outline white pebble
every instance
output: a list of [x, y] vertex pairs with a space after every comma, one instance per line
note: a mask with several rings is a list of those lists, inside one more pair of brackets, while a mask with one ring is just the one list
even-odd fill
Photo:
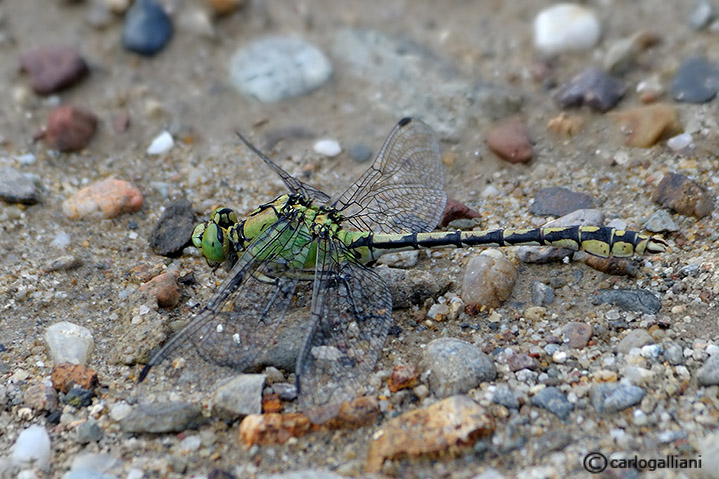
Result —
[[338, 155], [342, 150], [340, 145], [336, 140], [328, 139], [318, 140], [313, 146], [313, 150], [317, 153], [329, 157], [333, 157]]
[[163, 154], [169, 151], [174, 145], [174, 141], [172, 136], [168, 131], [164, 131], [155, 138], [154, 138], [147, 150], [147, 154], [154, 155], [158, 155]]
[[567, 353], [563, 351], [559, 350], [558, 350], [553, 353], [552, 358], [553, 362], [561, 364], [567, 361]]
[[123, 401], [110, 406], [109, 414], [110, 418], [118, 422], [128, 416], [132, 411], [132, 406]]
[[50, 462], [51, 449], [50, 438], [44, 427], [37, 425], [32, 425], [21, 432], [14, 445], [12, 455], [13, 462], [20, 467], [35, 467], [42, 470], [46, 470], [49, 466]]
[[91, 332], [87, 328], [65, 321], [52, 324], [46, 331], [45, 338], [49, 349], [49, 353], [55, 365], [65, 362], [76, 364], [85, 364], [94, 347], [94, 343]]
[[667, 140], [667, 146], [674, 151], [679, 151], [683, 150], [688, 147], [692, 144], [692, 138], [691, 134], [687, 133], [682, 133]]
[[64, 232], [58, 232], [53, 239], [50, 244], [52, 246], [59, 249], [63, 249], [70, 245], [71, 241], [70, 235]]
[[536, 49], [547, 55], [553, 55], [569, 51], [580, 51], [589, 49], [597, 43], [601, 35], [601, 27], [598, 20], [593, 11], [582, 6], [569, 3], [562, 3], [546, 8], [537, 15], [534, 22], [534, 44]]

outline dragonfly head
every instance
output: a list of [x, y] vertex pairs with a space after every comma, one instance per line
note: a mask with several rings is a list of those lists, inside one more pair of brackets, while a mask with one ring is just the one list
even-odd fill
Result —
[[193, 230], [192, 239], [194, 246], [200, 250], [210, 264], [215, 264], [220, 263], [227, 259], [230, 252], [230, 237], [228, 230], [237, 224], [238, 220], [236, 213], [232, 210], [228, 208], [221, 207], [216, 209], [212, 212], [210, 220], [197, 225]]

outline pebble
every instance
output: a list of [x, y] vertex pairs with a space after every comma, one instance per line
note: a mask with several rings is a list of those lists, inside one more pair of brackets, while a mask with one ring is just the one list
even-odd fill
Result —
[[702, 57], [690, 57], [682, 62], [671, 82], [671, 90], [675, 100], [680, 102], [695, 103], [704, 103], [713, 99], [719, 89], [719, 66]]
[[334, 157], [338, 155], [343, 151], [338, 141], [331, 139], [324, 139], [318, 141], [313, 144], [313, 150], [317, 153], [330, 158]]
[[657, 35], [648, 32], [642, 31], [627, 38], [621, 39], [613, 43], [609, 48], [603, 59], [603, 69], [611, 74], [620, 75], [627, 73], [635, 64], [638, 54], [644, 50], [658, 43], [659, 39]]
[[534, 155], [532, 143], [526, 126], [520, 117], [513, 117], [494, 126], [487, 135], [486, 140], [489, 149], [493, 152], [500, 158], [510, 163], [525, 163], [531, 160]]
[[717, 14], [711, 2], [707, 0], [698, 0], [690, 13], [688, 17], [688, 25], [693, 29], [698, 31], [704, 28], [715, 18]]
[[234, 12], [245, 4], [245, 0], [206, 0], [207, 5], [209, 6], [216, 15], [227, 15]]
[[593, 208], [586, 208], [573, 211], [554, 220], [546, 222], [542, 227], [563, 227], [579, 225], [584, 226], [603, 226], [605, 219], [605, 215], [601, 210]]
[[676, 108], [671, 105], [658, 103], [649, 105], [641, 106], [614, 113], [611, 115], [620, 126], [623, 132], [627, 132], [625, 144], [631, 147], [647, 148], [657, 143], [662, 137], [675, 134], [681, 128]]
[[20, 61], [22, 70], [29, 74], [31, 87], [37, 94], [47, 95], [61, 91], [76, 84], [84, 78], [89, 72], [87, 65], [77, 50], [68, 46], [52, 45], [38, 48], [22, 55]]
[[233, 420], [252, 414], [260, 414], [262, 411], [262, 392], [265, 384], [266, 376], [263, 374], [242, 374], [236, 376], [226, 383], [217, 388], [212, 397], [212, 411], [213, 415], [226, 419]]
[[500, 472], [496, 469], [490, 467], [482, 472], [472, 477], [471, 479], [506, 479], [506, 476]]
[[481, 214], [455, 199], [449, 198], [446, 203], [444, 211], [439, 224], [440, 227], [444, 227], [457, 220], [464, 219], [469, 219], [480, 218]]
[[122, 462], [110, 454], [106, 453], [80, 453], [74, 458], [70, 469], [63, 477], [63, 479], [113, 479], [117, 476], [108, 474], [112, 469], [118, 467]]
[[599, 414], [611, 413], [618, 412], [640, 403], [646, 394], [642, 388], [632, 385], [620, 383], [597, 383], [592, 388], [590, 394], [591, 404]]
[[130, 183], [112, 178], [108, 178], [82, 189], [64, 201], [62, 206], [64, 214], [71, 219], [93, 219], [112, 218], [122, 214], [138, 211], [141, 207], [143, 202], [143, 197], [139, 190]]
[[31, 425], [20, 433], [12, 449], [11, 458], [14, 464], [22, 468], [36, 468], [45, 471], [49, 470], [51, 453], [51, 444], [49, 435], [46, 429], [39, 425]]
[[162, 308], [173, 308], [179, 303], [181, 291], [178, 281], [179, 273], [178, 269], [174, 267], [170, 267], [167, 271], [153, 278], [148, 282], [140, 285], [139, 290], [143, 292], [147, 292], [156, 298], [158, 306]]
[[484, 408], [465, 395], [457, 395], [445, 399], [425, 408], [417, 409], [405, 413], [384, 423], [382, 427], [374, 433], [368, 449], [365, 469], [368, 474], [375, 474], [380, 471], [385, 460], [409, 456], [434, 456], [462, 446], [470, 446], [481, 437], [492, 435], [495, 427], [492, 417]]
[[82, 388], [77, 387], [73, 387], [62, 397], [62, 401], [67, 404], [76, 408], [82, 408], [90, 406], [92, 402], [92, 392]]
[[537, 246], [518, 246], [516, 249], [517, 258], [524, 263], [543, 264], [554, 262], [560, 262], [570, 255], [571, 251], [564, 248], [547, 247]]
[[267, 413], [265, 414], [252, 414], [245, 416], [239, 426], [239, 443], [249, 446], [256, 445], [284, 444], [291, 438], [301, 437], [312, 429], [312, 424], [304, 413]]
[[168, 152], [173, 148], [174, 144], [174, 140], [171, 134], [166, 131], [162, 131], [158, 136], [153, 139], [146, 152], [150, 155], [160, 155], [164, 154]]
[[516, 266], [510, 261], [502, 257], [497, 258], [482, 254], [471, 258], [466, 267], [463, 279], [461, 296], [465, 304], [476, 304], [490, 308], [497, 308], [509, 297], [513, 289], [517, 276]]
[[655, 342], [654, 338], [649, 333], [646, 329], [634, 329], [629, 332], [619, 343], [617, 346], [617, 351], [626, 355], [634, 348], [640, 348], [646, 345], [654, 344]]
[[415, 366], [397, 365], [393, 369], [388, 382], [388, 387], [390, 391], [394, 393], [400, 390], [415, 387], [419, 373]]
[[550, 6], [538, 13], [534, 20], [533, 26], [534, 36], [534, 47], [541, 53], [545, 55], [555, 55], [566, 52], [588, 50], [597, 44], [601, 35], [601, 26], [598, 19], [592, 10], [577, 4], [567, 3], [561, 3]]
[[665, 92], [665, 86], [661, 78], [657, 75], [653, 75], [644, 80], [641, 81], [637, 84], [636, 91], [639, 95], [640, 100], [644, 103], [651, 103], [657, 101]]
[[572, 322], [563, 327], [563, 342], [571, 348], [579, 349], [585, 347], [594, 333], [592, 325], [590, 324], [579, 322]]
[[587, 194], [574, 192], [566, 188], [560, 187], [549, 187], [542, 189], [536, 193], [533, 203], [530, 208], [530, 213], [541, 216], [563, 216], [581, 209], [589, 209], [593, 208], [593, 198]]
[[171, 19], [160, 5], [153, 0], [139, 0], [126, 12], [122, 35], [122, 43], [124, 48], [139, 54], [147, 56], [155, 55], [165, 47], [172, 37], [173, 33], [173, 27]]
[[350, 145], [347, 151], [349, 157], [354, 161], [359, 163], [363, 163], [369, 161], [372, 157], [373, 152], [368, 146], [362, 143], [357, 143]]
[[707, 359], [702, 367], [697, 371], [696, 376], [699, 383], [704, 386], [719, 385], [719, 354], [713, 354]]
[[[42, 271], [45, 273], [56, 271], [67, 271], [72, 270], [82, 265], [83, 263], [79, 257], [71, 255], [63, 255], [53, 259], [42, 267]], [[51, 246], [62, 249], [67, 247], [70, 243], [69, 235], [59, 234], [50, 244]]]
[[539, 369], [539, 365], [535, 359], [527, 354], [523, 353], [515, 353], [507, 358], [507, 364], [512, 372], [515, 372], [524, 369], [535, 370]]
[[52, 411], [57, 409], [58, 401], [57, 394], [54, 388], [44, 382], [36, 384], [34, 384], [28, 387], [23, 394], [23, 403], [29, 407], [36, 411]]
[[85, 364], [94, 348], [94, 343], [91, 332], [86, 328], [66, 321], [62, 321], [49, 326], [45, 333], [45, 340], [49, 350], [49, 354], [54, 364], [58, 365], [62, 363]]
[[[605, 258], [589, 254], [585, 256], [584, 263], [596, 270], [611, 275], [635, 277], [638, 275], [638, 268], [634, 263], [626, 258], [611, 257]], [[599, 304], [597, 298], [592, 299]]]
[[570, 137], [575, 136], [582, 128], [584, 121], [582, 117], [578, 115], [571, 115], [561, 111], [557, 116], [550, 119], [547, 124], [547, 130], [552, 134]]
[[158, 433], [181, 432], [187, 429], [193, 429], [205, 422], [201, 407], [188, 402], [157, 402], [159, 403], [140, 404], [133, 407], [131, 411], [118, 421], [121, 429], [126, 432], [139, 433]]
[[55, 365], [51, 373], [51, 378], [53, 387], [60, 392], [67, 393], [75, 386], [88, 390], [94, 389], [99, 383], [96, 371], [87, 367], [82, 364], [74, 364], [66, 362]]
[[546, 387], [533, 396], [531, 400], [532, 405], [546, 409], [551, 412], [564, 421], [568, 419], [570, 414], [574, 409], [574, 405], [567, 398], [565, 394], [555, 387]]
[[388, 253], [381, 256], [377, 262], [378, 264], [387, 265], [388, 267], [395, 268], [409, 269], [414, 267], [418, 263], [419, 257], [419, 250], [413, 250], [411, 251], [403, 251], [395, 253]]
[[644, 229], [652, 233], [673, 232], [679, 231], [679, 227], [674, 221], [670, 214], [665, 210], [658, 210], [649, 218], [643, 226]]
[[278, 382], [271, 385], [273, 390], [278, 396], [281, 400], [286, 401], [294, 401], [297, 397], [297, 389], [294, 384]]
[[35, 182], [15, 169], [10, 167], [2, 167], [0, 170], [0, 199], [8, 203], [35, 204], [39, 202], [40, 196]]
[[81, 444], [87, 444], [93, 442], [99, 442], [103, 436], [103, 432], [95, 420], [90, 419], [78, 425], [75, 430], [75, 441]]
[[374, 424], [381, 413], [380, 401], [376, 397], [370, 396], [360, 396], [350, 401], [342, 403], [336, 417], [329, 421], [326, 426], [332, 429], [353, 429]]
[[673, 342], [665, 342], [664, 345], [664, 356], [665, 360], [669, 362], [669, 364], [674, 365], [674, 366], [683, 364], [684, 360], [683, 352], [683, 348], [679, 345]]
[[588, 67], [567, 83], [559, 87], [553, 97], [562, 108], [575, 107], [585, 105], [599, 112], [606, 112], [615, 106], [623, 96], [626, 90], [625, 83], [620, 79], [612, 76], [595, 67]]
[[667, 139], [667, 145], [672, 151], [683, 153], [689, 153], [694, 147], [692, 135], [688, 133], [682, 133]]
[[180, 254], [186, 245], [190, 242], [193, 229], [196, 220], [191, 202], [184, 197], [173, 201], [165, 207], [161, 217], [155, 224], [149, 238], [149, 246], [155, 254], [172, 257]]
[[47, 124], [43, 132], [39, 135], [47, 144], [50, 148], [65, 152], [79, 151], [86, 147], [95, 132], [97, 123], [97, 117], [91, 112], [79, 108], [72, 105], [64, 105], [53, 109], [49, 112]]
[[265, 103], [272, 103], [307, 94], [323, 85], [330, 79], [333, 70], [329, 60], [317, 47], [297, 38], [277, 36], [265, 36], [239, 49], [232, 57], [229, 64], [230, 78], [232, 85], [243, 94]]
[[661, 301], [654, 292], [643, 289], [603, 289], [597, 291], [592, 299], [592, 304], [598, 304], [607, 303], [618, 307], [623, 310], [630, 311], [634, 311], [646, 314], [657, 314], [661, 308]]
[[519, 409], [520, 403], [518, 397], [510, 387], [506, 385], [500, 384], [495, 389], [492, 394], [492, 402], [499, 404], [509, 409]]
[[497, 376], [496, 368], [491, 358], [478, 347], [462, 340], [451, 338], [440, 338], [431, 341], [424, 350], [421, 365], [422, 370], [431, 370], [429, 378], [430, 388], [436, 396], [442, 398], [456, 394], [464, 393], [484, 382], [491, 381]]
[[701, 218], [710, 214], [714, 208], [713, 198], [699, 185], [685, 175], [674, 173], [666, 173], [654, 191], [652, 197], [653, 201], [659, 204], [663, 207], [672, 209], [678, 213], [687, 216], [693, 216], [697, 218]]

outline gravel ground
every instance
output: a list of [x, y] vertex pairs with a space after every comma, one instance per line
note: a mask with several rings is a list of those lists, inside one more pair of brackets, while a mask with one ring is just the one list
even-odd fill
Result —
[[[399, 477], [589, 477], [582, 460], [593, 450], [614, 458], [702, 457], [704, 470], [615, 468], [606, 477], [717, 477], [719, 353], [717, 234], [719, 219], [713, 209], [704, 218], [669, 212], [679, 231], [665, 233], [671, 248], [664, 254], [638, 258], [623, 267], [634, 275], [609, 275], [576, 259], [544, 264], [519, 263], [517, 249], [505, 251], [519, 274], [509, 297], [501, 307], [439, 320], [428, 311], [461, 295], [465, 266], [480, 250], [421, 252], [408, 274], [429, 276], [439, 288], [413, 306], [394, 310], [397, 334], [391, 335], [368, 386], [380, 399], [381, 417], [364, 427], [317, 430], [279, 445], [243, 445], [238, 441], [237, 422], [212, 417], [195, 428], [156, 433], [128, 432], [121, 420], [138, 402], [187, 401], [203, 407], [204, 415], [188, 410], [160, 413], [170, 422], [212, 415], [207, 404], [217, 378], [229, 375], [189, 356], [176, 367], [197, 372], [187, 375], [159, 367], [141, 387], [136, 382], [141, 365], [126, 364], [160, 342], [212, 295], [224, 272], [213, 273], [189, 247], [174, 259], [154, 254], [148, 241], [165, 208], [177, 198], [188, 198], [198, 218], [206, 218], [215, 205], [230, 205], [243, 214], [283, 192], [283, 184], [233, 139], [235, 129], [246, 134], [291, 173], [329, 193], [339, 193], [369, 165], [349, 158], [351, 146], [376, 152], [395, 122], [407, 113], [423, 116], [441, 135], [447, 194], [479, 212], [480, 228], [540, 226], [550, 218], [529, 213], [536, 194], [544, 188], [560, 186], [589, 195], [609, 224], [640, 230], [661, 207], [651, 197], [665, 173], [686, 174], [716, 202], [718, 141], [717, 102], [677, 103], [668, 89], [685, 59], [700, 56], [716, 62], [717, 23], [696, 31], [687, 20], [696, 2], [589, 2], [604, 30], [598, 45], [545, 62], [532, 45], [532, 20], [550, 2], [364, 2], [361, 9], [338, 2], [253, 2], [222, 18], [207, 16], [204, 2], [164, 1], [176, 28], [169, 45], [154, 57], [142, 57], [122, 48], [123, 15], [106, 11], [123, 1], [53, 2], [6, 0], [0, 4], [0, 92], [0, 165], [30, 177], [37, 204], [0, 203], [0, 300], [0, 473], [14, 478], [13, 454], [24, 447], [40, 450], [49, 435], [48, 468], [24, 466], [21, 477], [222, 477], [218, 470], [244, 477], [318, 468], [339, 476], [363, 476], [373, 435], [402, 414], [431, 406], [445, 396], [426, 374], [428, 343], [439, 338], [461, 339], [494, 363], [496, 378], [467, 386], [464, 391], [494, 419], [494, 433], [457, 452], [384, 461], [379, 473]], [[612, 45], [641, 31], [655, 34], [657, 43], [634, 54], [635, 65], [621, 75], [628, 89], [615, 112], [641, 106], [637, 84], [656, 78], [666, 91], [659, 100], [676, 108], [681, 131], [692, 134], [693, 149], [673, 150], [664, 138], [648, 149], [624, 146], [627, 133], [612, 115], [584, 107], [568, 111], [582, 126], [573, 136], [551, 133], [547, 124], [562, 111], [551, 94], [589, 65], [601, 65]], [[267, 34], [288, 35], [309, 42], [327, 54], [333, 69], [332, 79], [311, 93], [269, 104], [246, 98], [233, 88], [227, 70], [234, 51]], [[87, 405], [47, 386], [55, 362], [44, 338], [49, 327], [62, 320], [88, 329], [95, 344], [86, 365], [97, 371], [100, 385]], [[74, 46], [89, 65], [89, 76], [70, 89], [43, 97], [32, 91], [28, 74], [19, 72], [19, 57], [35, 47], [56, 44]], [[130, 182], [144, 198], [140, 210], [107, 219], [70, 219], [60, 205], [82, 188], [110, 177]], [[63, 154], [32, 138], [45, 126], [50, 109], [71, 103], [96, 114], [99, 126], [86, 148]], [[533, 160], [518, 165], [498, 159], [486, 146], [487, 133], [500, 121], [519, 113], [532, 141]], [[178, 305], [161, 309], [137, 290], [143, 282], [169, 269], [184, 279]], [[643, 289], [662, 299], [658, 313], [594, 300], [601, 289]], [[396, 365], [420, 367], [415, 388], [390, 393], [385, 383]], [[322, 138], [336, 139], [344, 151], [332, 159], [315, 152], [312, 144]], [[148, 155], [147, 148], [165, 130], [174, 137], [174, 148], [161, 154]], [[555, 300], [544, 304], [536, 299], [537, 282], [551, 286]], [[267, 383], [293, 382], [293, 372], [269, 370]], [[361, 39], [374, 41], [373, 61], [360, 61]], [[17, 438], [30, 424], [42, 426], [25, 447]], [[284, 401], [285, 411], [298, 411], [294, 401]], [[18, 194], [20, 185], [2, 186]], [[97, 461], [83, 467], [82, 456]], [[316, 471], [296, 477], [321, 477]]]

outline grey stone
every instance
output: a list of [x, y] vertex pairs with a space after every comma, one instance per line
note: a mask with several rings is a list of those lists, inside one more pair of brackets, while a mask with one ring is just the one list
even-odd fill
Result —
[[534, 202], [530, 208], [531, 213], [542, 216], [564, 216], [581, 209], [593, 208], [593, 198], [587, 194], [575, 192], [563, 187], [549, 187], [544, 188], [537, 192], [534, 198]]
[[619, 383], [598, 383], [592, 389], [590, 395], [591, 402], [596, 411], [601, 414], [621, 411], [636, 404], [640, 403], [645, 395], [645, 391], [641, 388], [637, 386]]
[[440, 338], [430, 342], [425, 349], [422, 360], [422, 369], [431, 371], [429, 378], [430, 388], [437, 397], [442, 398], [458, 394], [462, 394], [477, 386], [482, 382], [491, 381], [496, 377], [496, 368], [491, 358], [474, 345], [454, 338]]
[[678, 231], [679, 229], [678, 225], [676, 224], [671, 216], [667, 211], [662, 209], [654, 213], [647, 221], [644, 225], [644, 229], [653, 233], [672, 232]]
[[272, 384], [272, 388], [274, 392], [278, 395], [281, 400], [286, 401], [291, 401], [297, 399], [297, 387], [293, 384], [280, 382]]
[[217, 388], [212, 398], [212, 414], [225, 419], [233, 420], [251, 414], [260, 414], [262, 411], [262, 393], [266, 378], [265, 374], [241, 374], [233, 378], [229, 381]]
[[711, 2], [707, 0], [698, 0], [688, 17], [688, 23], [691, 28], [695, 30], [700, 30], [706, 27], [712, 20], [717, 15]]
[[672, 365], [678, 365], [683, 364], [684, 360], [683, 352], [683, 348], [679, 344], [672, 342], [664, 342], [664, 350], [663, 354], [665, 359]]
[[173, 34], [173, 26], [170, 18], [161, 6], [152, 0], [139, 0], [126, 12], [121, 41], [125, 49], [144, 55], [151, 56], [161, 51], [171, 39]]
[[519, 409], [519, 401], [517, 397], [510, 387], [505, 385], [498, 385], [492, 395], [492, 401], [497, 404], [504, 406], [510, 409]]
[[331, 77], [333, 70], [329, 60], [318, 48], [298, 38], [279, 36], [265, 36], [240, 49], [231, 57], [229, 69], [231, 81], [234, 87], [245, 95], [265, 103], [272, 103], [306, 94], [326, 83]]
[[586, 346], [593, 334], [593, 328], [591, 324], [579, 322], [572, 322], [563, 327], [563, 341], [571, 348], [582, 348]]
[[369, 147], [364, 144], [360, 143], [357, 143], [350, 145], [347, 151], [349, 157], [354, 161], [361, 163], [368, 161], [372, 158], [372, 151]]
[[40, 198], [37, 188], [34, 182], [29, 178], [13, 168], [9, 167], [0, 168], [0, 199], [6, 202], [11, 203], [34, 204], [38, 202]]
[[627, 311], [633, 311], [648, 314], [657, 314], [661, 308], [661, 301], [654, 292], [643, 289], [603, 289], [596, 292], [592, 299], [593, 304], [607, 303], [618, 307]]
[[405, 270], [394, 268], [382, 267], [378, 267], [373, 270], [378, 273], [388, 285], [392, 296], [393, 309], [403, 309], [408, 308], [414, 305], [421, 304], [428, 298], [436, 298], [447, 290], [451, 283], [451, 279], [445, 275], [434, 275], [427, 271], [417, 269]]
[[626, 90], [626, 84], [620, 79], [610, 75], [595, 67], [588, 67], [563, 86], [562, 84], [553, 96], [557, 102], [562, 108], [575, 107], [586, 105], [595, 110], [602, 112], [606, 112], [616, 105], [623, 96]]
[[678, 101], [692, 103], [704, 103], [713, 99], [719, 89], [719, 67], [715, 64], [702, 57], [689, 57], [678, 68], [672, 81], [671, 88], [674, 99]]
[[171, 256], [179, 254], [191, 239], [195, 218], [191, 203], [185, 197], [171, 202], [165, 209], [161, 217], [155, 225], [150, 235], [149, 242], [150, 247], [156, 254], [164, 256]]
[[632, 348], [640, 348], [646, 345], [655, 343], [655, 341], [646, 329], [634, 329], [629, 332], [620, 342], [617, 347], [617, 351], [626, 355]]
[[699, 383], [704, 386], [719, 385], [719, 354], [713, 354], [706, 360], [704, 364], [697, 372], [696, 376]]
[[194, 404], [186, 402], [162, 402], [136, 405], [124, 418], [119, 421], [121, 429], [126, 432], [143, 433], [158, 433], [179, 432], [189, 429], [193, 429], [205, 422], [201, 408]]
[[555, 387], [547, 387], [532, 397], [531, 401], [532, 405], [546, 409], [554, 414], [562, 420], [566, 420], [574, 409], [574, 405], [567, 398], [565, 394]]
[[555, 296], [554, 289], [551, 287], [539, 281], [533, 281], [530, 288], [532, 301], [532, 304], [539, 306], [543, 306], [551, 304], [554, 302]]
[[89, 420], [79, 424], [75, 430], [75, 440], [81, 444], [86, 444], [92, 442], [97, 442], [101, 440], [103, 436], [102, 430], [95, 420]]

